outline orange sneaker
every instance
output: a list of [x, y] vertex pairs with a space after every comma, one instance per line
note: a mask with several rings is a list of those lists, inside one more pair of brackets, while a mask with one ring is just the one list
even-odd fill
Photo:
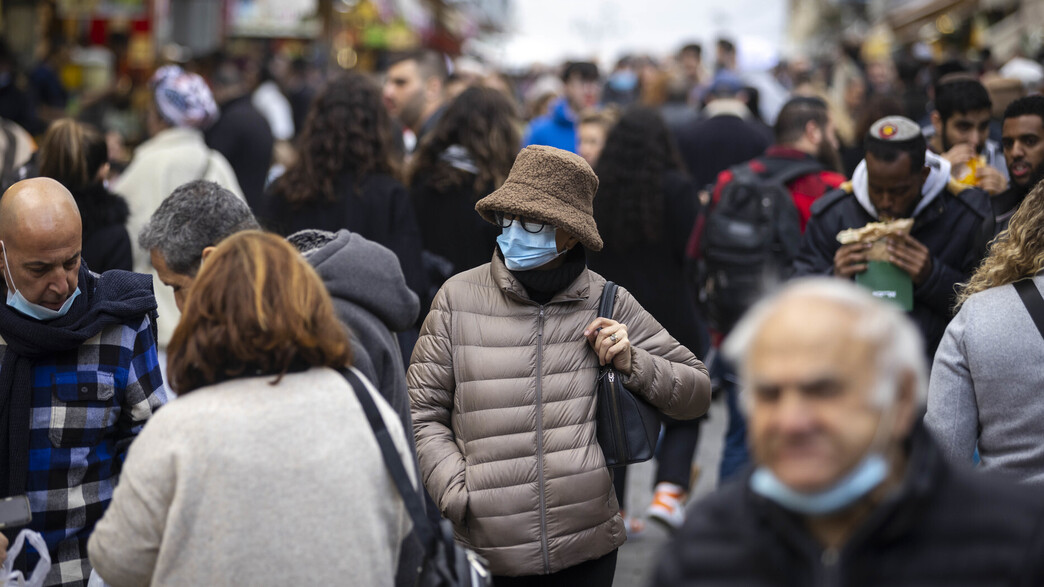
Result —
[[656, 485], [653, 500], [647, 511], [647, 515], [650, 519], [665, 525], [668, 529], [676, 530], [682, 526], [685, 517], [684, 504], [687, 497], [682, 487], [671, 483], [661, 482]]
[[622, 516], [628, 538], [635, 538], [642, 534], [645, 530], [645, 524], [642, 519], [629, 516], [624, 510], [620, 510], [620, 515]]

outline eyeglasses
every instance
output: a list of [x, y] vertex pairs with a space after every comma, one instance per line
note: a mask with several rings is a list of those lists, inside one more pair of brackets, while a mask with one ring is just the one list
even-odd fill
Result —
[[517, 220], [525, 231], [531, 233], [536, 234], [542, 232], [548, 225], [548, 223], [532, 220], [515, 214], [499, 212], [495, 212], [494, 215], [497, 225], [502, 228], [506, 228], [510, 226], [512, 222]]

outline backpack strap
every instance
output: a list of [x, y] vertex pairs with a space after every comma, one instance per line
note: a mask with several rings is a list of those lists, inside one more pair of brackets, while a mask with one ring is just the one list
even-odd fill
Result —
[[732, 166], [729, 170], [732, 176], [730, 182], [735, 181], [750, 183], [773, 183], [777, 182], [784, 185], [799, 177], [824, 170], [822, 164], [815, 160], [808, 159], [804, 160], [797, 160], [782, 166], [775, 173], [764, 175], [752, 169], [750, 161]]
[[380, 448], [384, 463], [402, 499], [413, 524], [413, 529], [427, 553], [432, 553], [435, 546], [435, 535], [425, 513], [424, 508], [416, 489], [410, 481], [404, 465], [394, 445], [392, 438], [375, 402], [365, 385], [351, 368], [339, 369], [340, 374], [347, 380], [361, 405]]
[[1044, 337], [1044, 300], [1032, 279], [1024, 279], [1013, 283], [1014, 288], [1018, 293], [1021, 299], [1042, 337]]
[[784, 186], [794, 180], [802, 176], [818, 172], [823, 170], [823, 166], [818, 161], [812, 160], [801, 160], [785, 165], [775, 173], [764, 177], [760, 180], [767, 183], [778, 182]]

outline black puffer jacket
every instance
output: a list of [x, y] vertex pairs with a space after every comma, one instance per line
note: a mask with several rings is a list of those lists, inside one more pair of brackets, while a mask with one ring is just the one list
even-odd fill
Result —
[[913, 436], [906, 476], [900, 488], [877, 506], [840, 551], [824, 550], [807, 530], [802, 519], [749, 491], [749, 473], [739, 482], [729, 484], [692, 509], [682, 529], [663, 554], [653, 585], [659, 587], [716, 586], [886, 586], [890, 587], [973, 586], [1044, 586], [1044, 502], [1039, 493], [970, 471], [957, 471], [946, 464], [928, 434], [920, 428]]
[[417, 222], [407, 190], [400, 182], [388, 175], [377, 173], [360, 180], [351, 172], [343, 172], [334, 182], [335, 201], [330, 201], [321, 196], [314, 200], [298, 205], [289, 203], [281, 194], [278, 182], [265, 194], [254, 213], [264, 228], [285, 236], [304, 229], [315, 229], [333, 232], [345, 229], [385, 246], [395, 254], [399, 261], [408, 286], [419, 296], [425, 296], [427, 283], [421, 260], [421, 239]]
[[113, 269], [132, 270], [132, 244], [125, 224], [129, 215], [128, 203], [120, 196], [109, 192], [101, 182], [72, 193], [82, 218], [82, 255], [93, 272], [100, 273]]
[[[966, 282], [985, 254], [987, 245], [993, 234], [993, 216], [988, 197], [978, 189], [964, 189], [951, 182], [932, 198], [930, 204], [914, 216], [914, 222], [910, 235], [929, 249], [932, 259], [932, 273], [922, 285], [913, 287], [914, 303], [910, 316], [917, 324], [924, 338], [927, 355], [931, 359], [953, 314], [955, 298], [955, 283]], [[812, 205], [812, 216], [807, 226], [803, 245], [795, 264], [795, 276], [828, 275], [833, 273], [834, 256], [840, 245], [836, 238], [838, 233], [844, 229], [861, 227], [877, 220], [858, 200], [847, 185], [824, 196]]]

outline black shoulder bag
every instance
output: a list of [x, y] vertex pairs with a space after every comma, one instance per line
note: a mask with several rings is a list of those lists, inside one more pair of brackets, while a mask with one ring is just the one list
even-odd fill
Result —
[[425, 550], [425, 558], [418, 582], [419, 587], [490, 587], [492, 583], [485, 560], [475, 552], [456, 543], [453, 536], [452, 524], [444, 519], [434, 529], [426, 516], [420, 496], [410, 481], [404, 465], [395, 447], [391, 436], [375, 402], [358, 376], [348, 368], [339, 372], [347, 379], [362, 407], [380, 448], [384, 462], [402, 499], [413, 524], [413, 529]]
[[[608, 467], [619, 467], [650, 460], [654, 455], [660, 429], [660, 421], [657, 409], [625, 388], [616, 369], [610, 364], [601, 367], [597, 383], [596, 434]], [[598, 317], [612, 318], [617, 288], [616, 283], [607, 280], [601, 296]]]
[[1025, 279], [1012, 283], [1041, 335], [1044, 337], [1044, 300], [1032, 279]]

